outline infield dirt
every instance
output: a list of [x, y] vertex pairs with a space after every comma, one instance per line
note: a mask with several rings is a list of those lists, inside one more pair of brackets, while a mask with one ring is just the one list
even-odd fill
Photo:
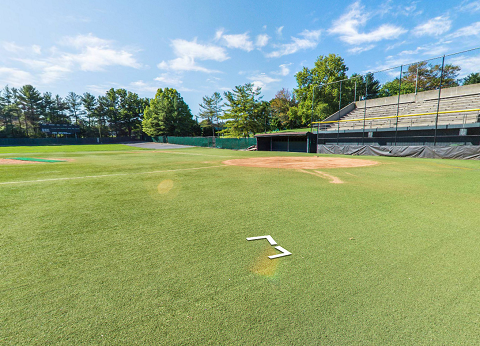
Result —
[[224, 164], [229, 165], [252, 167], [273, 168], [296, 169], [310, 169], [333, 168], [339, 168], [362, 167], [380, 164], [377, 161], [358, 159], [331, 157], [257, 157], [259, 158], [237, 159], [223, 161]]

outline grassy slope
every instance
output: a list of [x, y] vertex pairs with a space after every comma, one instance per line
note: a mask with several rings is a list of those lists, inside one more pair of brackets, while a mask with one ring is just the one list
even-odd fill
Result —
[[[265, 153], [204, 149], [186, 149], [163, 153], [139, 153], [101, 152], [67, 154], [76, 162], [0, 167], [0, 182], [102, 174], [125, 173], [130, 175], [0, 186], [0, 274], [0, 344], [220, 344], [273, 344], [277, 345], [310, 344], [338, 345], [479, 344], [480, 272], [476, 264], [480, 260], [478, 224], [479, 177], [480, 162], [415, 159], [374, 158], [384, 164], [373, 167], [323, 170], [343, 179], [347, 184], [335, 185], [315, 176], [288, 170], [229, 167], [135, 175], [141, 172], [217, 165], [229, 158], [269, 155]], [[294, 255], [276, 260], [276, 273], [271, 278], [250, 272], [269, 246], [266, 241], [246, 242], [245, 237], [269, 235]], [[169, 193], [158, 189], [159, 183], [168, 179], [174, 183]], [[49, 153], [49, 157], [64, 157], [68, 155]]]

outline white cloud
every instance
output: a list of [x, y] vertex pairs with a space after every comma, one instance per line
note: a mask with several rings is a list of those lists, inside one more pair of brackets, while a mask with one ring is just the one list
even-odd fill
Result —
[[469, 74], [472, 73], [476, 73], [480, 72], [480, 55], [475, 55], [477, 56], [462, 56], [454, 57], [448, 62], [454, 65], [457, 65], [461, 67], [461, 72], [460, 70], [459, 78], [461, 78], [465, 77]]
[[41, 47], [38, 45], [32, 45], [32, 51], [36, 54], [40, 55], [41, 53]]
[[385, 48], [385, 51], [388, 51], [396, 48], [401, 46], [408, 43], [406, 42], [408, 41], [400, 41], [402, 42], [398, 42], [394, 44], [390, 45]]
[[156, 93], [158, 89], [158, 87], [145, 82], [142, 80], [138, 80], [140, 81], [137, 81], [130, 83], [130, 85], [135, 91], [140, 92]]
[[305, 29], [303, 32], [299, 34], [302, 38], [295, 37], [291, 37], [292, 41], [291, 43], [277, 45], [277, 50], [267, 54], [266, 57], [279, 57], [290, 54], [296, 53], [297, 51], [312, 48], [314, 48], [318, 45], [321, 34], [321, 30], [310, 31]]
[[448, 36], [448, 37], [453, 38], [469, 36], [476, 36], [480, 34], [480, 22], [476, 22], [470, 25], [459, 29], [453, 33]]
[[172, 86], [177, 86], [182, 84], [183, 82], [178, 75], [170, 75], [166, 73], [164, 73], [159, 76], [160, 77], [155, 78], [155, 80], [161, 82], [162, 84], [166, 84]]
[[224, 28], [221, 28], [217, 30], [215, 34], [215, 39], [216, 41], [220, 40], [224, 32]]
[[452, 22], [448, 16], [439, 16], [429, 20], [423, 24], [417, 26], [413, 29], [413, 33], [417, 36], [437, 36], [441, 35], [450, 30]]
[[2, 85], [6, 84], [13, 87], [19, 87], [28, 84], [35, 84], [35, 79], [30, 73], [16, 68], [0, 67], [0, 82]]
[[253, 42], [251, 41], [249, 36], [247, 32], [242, 34], [228, 35], [222, 35], [222, 37], [225, 42], [225, 43], [228, 48], [235, 48], [244, 50], [249, 52], [253, 50], [254, 48]]
[[282, 36], [282, 33], [284, 26], [281, 26], [277, 28], [276, 27], [276, 31], [277, 35]]
[[[405, 50], [401, 52], [396, 55], [387, 56], [384, 63], [377, 64], [374, 70], [377, 71], [381, 71], [395, 67], [397, 69], [385, 72], [390, 76], [394, 77], [398, 76], [399, 70], [399, 65], [408, 65], [425, 59], [425, 57], [435, 57], [443, 55], [449, 51], [448, 42], [441, 42], [439, 43], [429, 44], [422, 46], [417, 47], [416, 49], [410, 50]], [[429, 62], [435, 64], [441, 63], [441, 58]]]
[[68, 46], [79, 49], [82, 49], [86, 47], [107, 47], [114, 42], [109, 40], [99, 38], [95, 36], [91, 33], [87, 34], [89, 35], [85, 35], [69, 36], [65, 37], [60, 40], [60, 44], [64, 46]]
[[273, 78], [269, 76], [264, 73], [259, 73], [261, 74], [254, 75], [247, 77], [248, 79], [252, 81], [253, 85], [257, 88], [268, 89], [268, 84], [281, 81], [280, 79]]
[[399, 5], [396, 9], [396, 14], [398, 14], [406, 16], [414, 16], [422, 14], [423, 12], [422, 10], [418, 10], [417, 12], [417, 5], [418, 1], [414, 1], [407, 5]]
[[117, 49], [113, 47], [113, 41], [105, 40], [97, 37], [92, 34], [88, 34], [62, 38], [59, 43], [62, 48], [52, 47], [46, 51], [50, 52], [47, 57], [44, 55], [40, 46], [36, 45], [29, 47], [21, 47], [11, 43], [7, 45], [11, 52], [22, 52], [22, 57], [13, 59], [24, 64], [36, 73], [38, 77], [38, 82], [44, 84], [50, 84], [60, 79], [64, 78], [70, 73], [77, 70], [82, 71], [102, 71], [109, 66], [121, 66], [135, 68], [141, 68], [141, 64], [137, 62], [132, 52], [125, 49]]
[[218, 46], [210, 45], [206, 45], [198, 44], [196, 38], [192, 41], [188, 41], [180, 39], [172, 40], [172, 45], [174, 49], [174, 52], [177, 56], [182, 57], [187, 56], [200, 59], [198, 60], [206, 60], [225, 61], [229, 58], [226, 53], [224, 48]]
[[85, 46], [81, 53], [73, 54], [65, 54], [59, 59], [67, 62], [71, 62], [78, 65], [82, 71], [103, 71], [105, 67], [114, 65], [119, 66], [130, 67], [138, 69], [142, 66], [137, 62], [132, 53], [124, 50], [117, 50], [106, 47]]
[[49, 65], [44, 68], [42, 73], [40, 75], [41, 81], [45, 84], [49, 84], [63, 78], [70, 72], [71, 72], [71, 68], [66, 66], [58, 65]]
[[277, 75], [286, 76], [290, 73], [290, 69], [289, 66], [293, 64], [291, 63], [287, 64], [283, 64], [279, 65], [280, 69], [280, 70], [276, 72], [272, 72], [272, 73]]
[[109, 85], [110, 86], [105, 85], [87, 85], [86, 87], [88, 91], [95, 93], [93, 94], [102, 95], [104, 94], [113, 86]]
[[374, 48], [376, 46], [372, 44], [371, 45], [363, 46], [359, 46], [349, 49], [348, 52], [352, 54], [359, 54], [363, 52], [368, 51]]
[[179, 71], [196, 71], [209, 73], [214, 72], [218, 72], [220, 71], [211, 70], [196, 64], [196, 59], [205, 61], [206, 60], [212, 60], [220, 62], [227, 60], [229, 58], [224, 48], [213, 45], [205, 45], [197, 43], [197, 38], [192, 41], [188, 41], [181, 39], [172, 40], [172, 44], [174, 52], [177, 58], [169, 61], [163, 61], [157, 65], [159, 69]]
[[365, 26], [368, 20], [371, 16], [360, 3], [360, 1], [358, 1], [349, 6], [348, 11], [339, 18], [333, 22], [332, 26], [329, 30], [329, 33], [339, 35], [340, 39], [345, 42], [352, 45], [360, 45], [366, 43], [378, 42], [383, 40], [394, 39], [405, 33], [407, 31], [401, 27], [389, 24], [383, 24], [377, 28], [367, 33], [363, 33], [359, 32], [360, 28]]
[[17, 45], [13, 42], [4, 42], [3, 41], [2, 46], [4, 49], [5, 50], [12, 53], [16, 53], [20, 52], [24, 50], [24, 47], [22, 47]]
[[464, 1], [456, 8], [460, 11], [473, 13], [480, 11], [480, 1], [478, 0], [474, 1], [470, 1], [472, 2]]
[[263, 47], [267, 45], [270, 38], [267, 34], [261, 34], [257, 36], [256, 41], [256, 46], [259, 47]]
[[14, 42], [3, 42], [2, 45], [3, 49], [11, 53], [20, 54], [18, 53], [27, 54], [32, 53], [37, 54], [41, 54], [41, 47], [37, 45], [33, 45], [29, 47], [27, 46], [20, 46], [18, 45]]

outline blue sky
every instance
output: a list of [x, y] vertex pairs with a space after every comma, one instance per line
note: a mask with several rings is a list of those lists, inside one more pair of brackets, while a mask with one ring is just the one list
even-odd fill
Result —
[[[32, 84], [42, 92], [48, 91], [65, 96], [68, 92], [102, 94], [111, 87], [128, 89], [146, 97], [153, 97], [158, 87], [174, 87], [180, 92], [195, 114], [203, 96], [232, 89], [236, 85], [252, 82], [261, 87], [265, 100], [269, 100], [283, 87], [293, 89], [296, 85], [294, 74], [304, 67], [312, 67], [318, 56], [333, 53], [341, 55], [349, 68], [349, 74], [373, 71], [480, 46], [480, 0], [456, 1], [288, 1], [101, 1], [32, 1], [18, 0], [3, 3], [0, 12], [0, 87]], [[449, 62], [462, 65], [462, 74], [480, 71], [480, 50], [468, 54], [449, 58]]]

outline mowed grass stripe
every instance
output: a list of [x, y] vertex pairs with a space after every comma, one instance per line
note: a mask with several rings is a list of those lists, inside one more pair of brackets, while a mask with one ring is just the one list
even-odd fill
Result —
[[225, 165], [220, 165], [218, 166], [198, 167], [178, 169], [167, 170], [163, 170], [144, 172], [122, 173], [109, 174], [99, 175], [92, 175], [76, 177], [50, 178], [52, 179], [42, 179], [26, 181], [19, 181], [1, 182], [0, 185], [21, 184], [31, 183], [46, 182], [54, 181], [73, 180], [95, 178], [99, 178], [119, 176], [149, 174], [164, 173], [182, 171], [197, 170], [222, 167], [228, 167]]

